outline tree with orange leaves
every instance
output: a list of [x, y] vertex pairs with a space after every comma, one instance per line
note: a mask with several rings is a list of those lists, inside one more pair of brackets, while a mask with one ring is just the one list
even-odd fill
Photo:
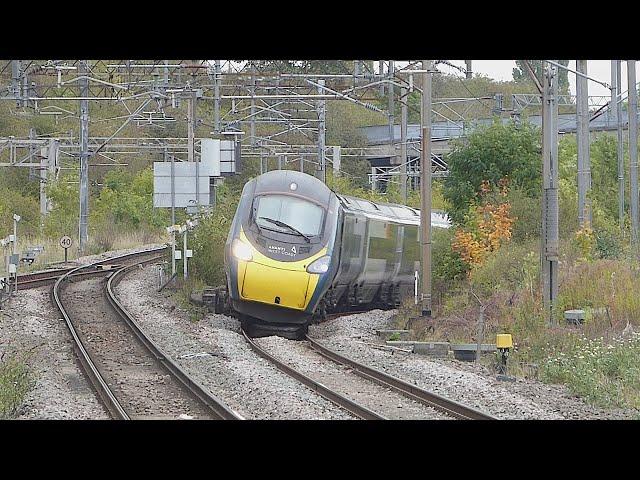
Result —
[[499, 201], [499, 197], [506, 198], [508, 191], [508, 180], [506, 176], [499, 181], [499, 191], [496, 199], [491, 199], [492, 189], [488, 181], [482, 181], [481, 186], [481, 204], [473, 207], [471, 211], [474, 218], [470, 218], [466, 229], [460, 228], [456, 231], [452, 247], [468, 265], [474, 266], [482, 264], [487, 254], [498, 249], [503, 242], [511, 238], [513, 225], [516, 219], [510, 215], [510, 204], [505, 201]]

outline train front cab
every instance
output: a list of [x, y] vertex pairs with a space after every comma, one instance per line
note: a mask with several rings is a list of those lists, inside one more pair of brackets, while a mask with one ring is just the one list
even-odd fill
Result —
[[[328, 279], [335, 273], [336, 265], [331, 256], [337, 222], [337, 201], [328, 188], [316, 179], [296, 172], [287, 172], [286, 181], [276, 178], [264, 182], [264, 175], [257, 178], [262, 181], [253, 186], [254, 192], [247, 194], [247, 200], [238, 209], [237, 233], [228, 241], [227, 264], [230, 268], [228, 286], [234, 310], [239, 313], [246, 326], [257, 336], [274, 332], [286, 336], [298, 337], [306, 328], [320, 299], [328, 287]], [[295, 182], [296, 190], [291, 192], [291, 186]], [[293, 227], [297, 232], [283, 225]]]

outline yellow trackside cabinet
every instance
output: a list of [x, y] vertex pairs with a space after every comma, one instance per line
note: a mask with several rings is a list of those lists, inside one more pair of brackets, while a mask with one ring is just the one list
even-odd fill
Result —
[[496, 346], [499, 350], [500, 348], [504, 349], [508, 348], [509, 349], [513, 347], [512, 337], [511, 334], [497, 334], [496, 339]]

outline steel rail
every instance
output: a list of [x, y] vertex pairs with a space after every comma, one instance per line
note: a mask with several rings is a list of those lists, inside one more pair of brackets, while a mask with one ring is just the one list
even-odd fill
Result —
[[113, 418], [123, 420], [130, 420], [129, 416], [117, 399], [98, 370], [87, 351], [61, 300], [60, 290], [63, 283], [69, 279], [70, 275], [84, 269], [116, 260], [122, 260], [137, 256], [142, 256], [146, 254], [156, 253], [167, 248], [166, 246], [159, 248], [118, 256], [74, 268], [65, 274], [60, 276], [55, 283], [52, 290], [53, 299], [65, 322], [74, 340], [74, 345], [79, 361], [91, 383], [97, 392], [100, 399]]
[[113, 288], [120, 282], [125, 272], [156, 259], [151, 259], [119, 269], [109, 277], [105, 290], [105, 294], [109, 303], [147, 349], [155, 358], [203, 404], [215, 414], [219, 419], [228, 420], [244, 420], [242, 416], [227, 406], [219, 399], [205, 389], [202, 385], [192, 378], [176, 363], [168, 357], [160, 347], [150, 338], [146, 335], [130, 313], [125, 308], [117, 298]]
[[392, 389], [410, 398], [455, 418], [467, 420], [497, 420], [497, 418], [488, 414], [458, 402], [446, 398], [418, 387], [398, 378], [371, 367], [362, 364], [354, 360], [344, 356], [330, 349], [307, 335], [306, 339], [314, 350], [332, 361], [350, 368], [359, 375], [378, 384]]
[[[69, 267], [56, 270], [52, 270], [27, 274], [18, 275], [18, 285], [21, 290], [36, 288], [43, 286], [56, 281], [61, 276], [69, 272], [76, 267]], [[107, 270], [96, 270], [77, 272], [69, 275], [69, 278], [74, 278], [95, 275], [105, 273]], [[15, 286], [15, 282], [10, 282], [11, 287]], [[114, 267], [120, 267], [119, 265]]]
[[384, 420], [388, 419], [332, 390], [321, 383], [307, 376], [273, 356], [251, 339], [243, 329], [242, 332], [245, 339], [253, 350], [286, 374], [307, 386], [323, 397], [361, 419], [366, 420]]

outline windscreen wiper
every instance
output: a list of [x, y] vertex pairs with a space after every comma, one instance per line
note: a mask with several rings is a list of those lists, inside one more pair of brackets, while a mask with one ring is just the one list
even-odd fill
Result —
[[298, 235], [304, 237], [307, 243], [310, 243], [310, 238], [306, 235], [293, 227], [292, 226], [278, 220], [272, 219], [273, 218], [263, 217], [262, 216], [257, 218], [262, 219], [269, 222], [281, 227], [290, 229], [292, 231]]

